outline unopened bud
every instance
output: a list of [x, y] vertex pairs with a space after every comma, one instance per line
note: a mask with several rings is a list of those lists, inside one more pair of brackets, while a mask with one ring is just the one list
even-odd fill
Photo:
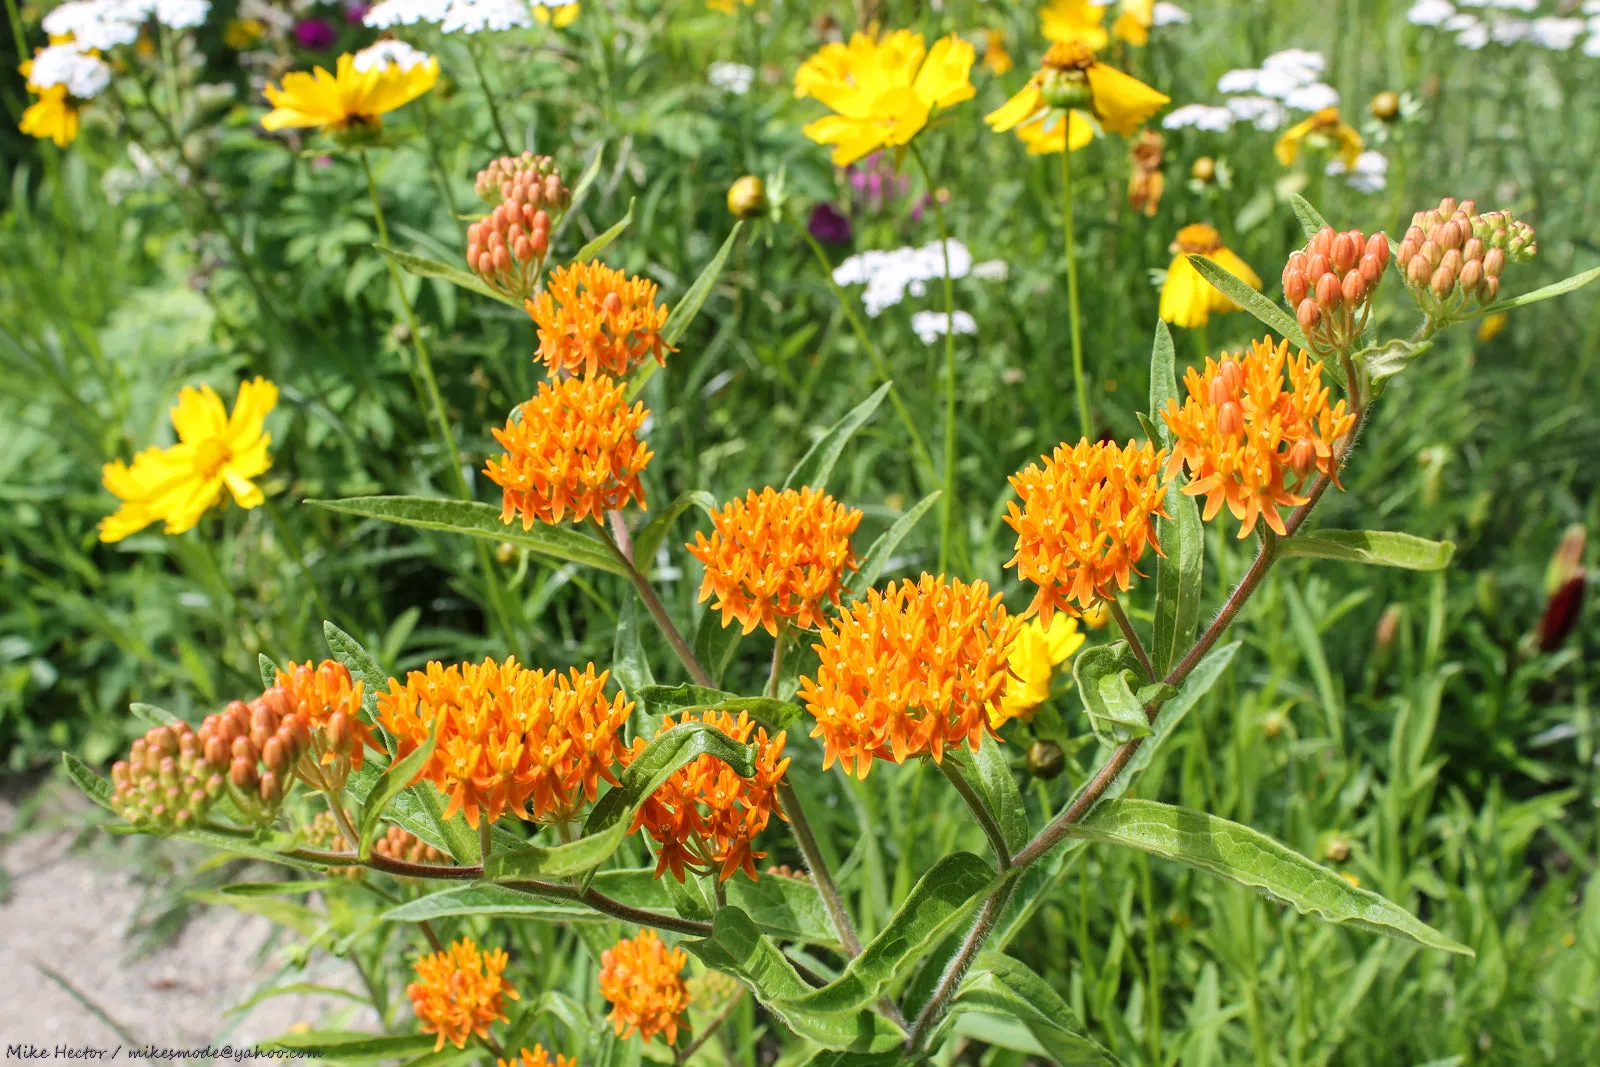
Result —
[[1342, 293], [1340, 279], [1330, 271], [1319, 278], [1316, 285], [1316, 305], [1325, 312], [1331, 312], [1339, 306]]
[[1375, 257], [1380, 267], [1387, 267], [1390, 251], [1388, 239], [1384, 233], [1380, 232], [1372, 235], [1368, 238], [1364, 251], [1365, 255]]
[[1432, 269], [1426, 257], [1419, 252], [1416, 256], [1411, 258], [1406, 272], [1408, 282], [1414, 286], [1420, 287], [1428, 282]]
[[1504, 269], [1506, 256], [1500, 248], [1490, 248], [1485, 254], [1483, 260], [1483, 268], [1486, 275], [1497, 278]]
[[266, 805], [276, 806], [283, 798], [282, 781], [276, 773], [269, 771], [261, 776], [259, 784], [259, 796]]
[[1400, 99], [1398, 94], [1391, 90], [1385, 90], [1375, 95], [1370, 102], [1369, 109], [1374, 118], [1384, 122], [1391, 122], [1399, 115], [1400, 107]]
[[1328, 840], [1324, 848], [1324, 856], [1330, 861], [1336, 863], [1343, 863], [1350, 857], [1351, 845], [1344, 839], [1335, 837]]
[[1230, 400], [1219, 407], [1217, 417], [1217, 431], [1223, 435], [1232, 436], [1237, 435], [1243, 431], [1244, 426], [1242, 409], [1238, 403]]
[[1288, 457], [1290, 466], [1301, 480], [1307, 477], [1314, 467], [1317, 458], [1315, 446], [1309, 438], [1299, 438], [1291, 449]]
[[268, 740], [263, 747], [262, 756], [262, 762], [271, 770], [280, 773], [286, 771], [292, 762], [288, 748], [280, 737], [274, 736]]
[[1065, 762], [1063, 750], [1057, 742], [1046, 739], [1040, 739], [1032, 743], [1026, 752], [1025, 763], [1029, 773], [1036, 777], [1047, 780], [1055, 778], [1064, 770]]
[[1460, 288], [1467, 293], [1476, 294], [1479, 290], [1484, 280], [1484, 272], [1481, 262], [1474, 260], [1470, 260], [1463, 265], [1458, 281]]
[[230, 767], [229, 776], [234, 785], [243, 790], [249, 791], [255, 788], [260, 780], [255, 763], [242, 757], [235, 757]]
[[759, 217], [766, 212], [766, 192], [762, 179], [753, 175], [746, 175], [736, 180], [729, 188], [727, 194], [727, 206], [730, 213], [737, 219], [746, 220]]
[[1359, 262], [1358, 269], [1366, 287], [1369, 291], [1375, 289], [1382, 280], [1384, 267], [1377, 257], [1371, 254], [1364, 254]]
[[1325, 253], [1313, 250], [1307, 260], [1306, 274], [1309, 282], [1314, 285], [1318, 283], [1322, 277], [1330, 272], [1331, 268], [1329, 258]]
[[1352, 268], [1358, 259], [1359, 247], [1349, 233], [1340, 233], [1334, 238], [1330, 257], [1333, 268], [1342, 273]]
[[1361, 272], [1356, 270], [1351, 270], [1345, 276], [1341, 285], [1343, 300], [1347, 306], [1352, 307], [1359, 305], [1366, 297], [1366, 284]]
[[1286, 269], [1283, 278], [1284, 294], [1287, 302], [1292, 306], [1297, 306], [1307, 295], [1309, 291], [1309, 283], [1303, 271], [1292, 269]]
[[348, 715], [342, 711], [337, 711], [330, 717], [326, 729], [328, 744], [335, 751], [342, 754], [348, 753], [354, 737], [352, 726]]
[[1321, 315], [1314, 298], [1308, 296], [1300, 302], [1296, 309], [1296, 318], [1303, 331], [1308, 333], [1316, 327], [1320, 320]]
[[1456, 275], [1447, 267], [1441, 266], [1433, 272], [1430, 278], [1429, 286], [1433, 294], [1441, 300], [1447, 298], [1456, 285]]
[[1194, 180], [1204, 183], [1210, 183], [1216, 177], [1216, 167], [1215, 160], [1208, 156], [1197, 157], [1191, 167], [1191, 176]]

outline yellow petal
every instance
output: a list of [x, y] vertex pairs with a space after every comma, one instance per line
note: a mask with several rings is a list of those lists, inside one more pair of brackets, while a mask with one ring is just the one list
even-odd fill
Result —
[[1086, 71], [1096, 115], [1109, 132], [1125, 135], [1131, 133], [1142, 123], [1168, 102], [1171, 98], [1140, 81], [1116, 69], [1097, 62]]
[[181, 390], [177, 405], [172, 408], [170, 413], [174, 427], [181, 441], [192, 444], [206, 439], [221, 437], [226, 433], [228, 422], [227, 414], [219, 396], [208, 384], [197, 389], [188, 385]]
[[1104, 48], [1109, 39], [1106, 31], [1101, 24], [1104, 16], [1104, 8], [1085, 0], [1056, 0], [1041, 12], [1041, 28], [1045, 38], [1058, 43], [1081, 43], [1092, 51]]
[[969, 78], [971, 68], [975, 60], [975, 49], [971, 43], [954, 34], [935, 42], [917, 76], [912, 88], [917, 96], [928, 102], [936, 109], [946, 108], [973, 97], [976, 91]]
[[985, 121], [995, 132], [1003, 132], [1011, 129], [1033, 116], [1044, 106], [1041, 92], [1037, 85], [1031, 80], [1024, 88], [1014, 95], [1003, 105], [985, 117]]
[[1274, 145], [1274, 154], [1282, 166], [1290, 166], [1297, 156], [1301, 143], [1306, 135], [1316, 125], [1316, 118], [1312, 117], [1302, 121], [1284, 132]]
[[1172, 261], [1162, 290], [1158, 312], [1160, 319], [1181, 327], [1193, 328], [1206, 324], [1210, 299], [1208, 295], [1212, 288], [1181, 253]]

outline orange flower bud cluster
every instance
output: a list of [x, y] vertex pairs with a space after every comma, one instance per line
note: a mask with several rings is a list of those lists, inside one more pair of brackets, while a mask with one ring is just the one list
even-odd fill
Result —
[[633, 500], [646, 507], [639, 476], [654, 454], [638, 437], [648, 414], [640, 402], [628, 407], [624, 386], [603, 374], [594, 378], [573, 378], [540, 384], [537, 395], [520, 406], [504, 428], [492, 432], [507, 453], [486, 463], [485, 475], [503, 490], [502, 522], [509, 523], [519, 514], [525, 530], [536, 521], [558, 525], [568, 514], [574, 523], [625, 507]]
[[768, 486], [758, 494], [752, 489], [745, 498], [732, 500], [710, 514], [714, 529], [709, 539], [701, 532], [685, 547], [706, 569], [698, 597], [703, 603], [714, 594], [724, 628], [737, 618], [747, 635], [759, 625], [775, 636], [781, 619], [788, 619], [801, 628], [814, 628], [822, 625], [824, 604], [839, 602], [842, 574], [858, 566], [849, 540], [862, 518], [862, 511], [846, 507], [822, 490], [810, 488], [775, 490]]
[[871, 590], [822, 633], [816, 679], [801, 677], [799, 697], [818, 722], [811, 735], [822, 738], [825, 770], [836, 760], [864, 780], [875, 758], [901, 762], [925, 754], [941, 761], [944, 748], [966, 742], [976, 751], [1008, 679], [1007, 652], [1021, 625], [983, 581], [970, 583], [923, 574], [919, 580], [892, 583], [882, 592]]
[[537, 286], [550, 245], [551, 218], [547, 210], [520, 199], [508, 198], [485, 218], [470, 225], [467, 231], [467, 263], [492, 288], [512, 298], [526, 300]]
[[619, 733], [634, 705], [620, 694], [610, 700], [603, 694], [610, 672], [595, 673], [593, 665], [566, 673], [526, 669], [510, 657], [501, 665], [488, 658], [481, 664], [442, 665], [431, 661], [424, 672], [410, 671], [404, 684], [393, 678], [378, 701], [380, 722], [397, 739], [397, 760], [420, 748], [436, 725], [439, 732], [434, 753], [417, 777], [428, 779], [449, 797], [445, 819], [462, 810], [474, 829], [482, 816], [492, 822], [507, 812], [523, 819], [567, 819], [585, 800], [594, 801], [599, 779], [617, 783], [612, 768], [624, 750]]
[[612, 947], [602, 951], [599, 984], [602, 995], [613, 1005], [609, 1017], [617, 1035], [626, 1039], [637, 1031], [645, 1042], [662, 1033], [669, 1044], [676, 1043], [679, 1028], [688, 1029], [687, 1010], [691, 998], [681, 972], [687, 964], [687, 955], [682, 948], [668, 949], [653, 931], [644, 928], [636, 938], [622, 940]]
[[557, 216], [570, 206], [570, 193], [564, 185], [556, 161], [551, 157], [538, 155], [525, 150], [521, 155], [500, 157], [492, 161], [476, 175], [475, 190], [480, 199], [492, 207], [514, 199], [546, 207]]
[[[1302, 505], [1308, 499], [1298, 491], [1317, 473], [1337, 479], [1336, 444], [1352, 430], [1356, 421], [1343, 400], [1330, 404], [1321, 361], [1312, 362], [1304, 351], [1290, 361], [1287, 342], [1262, 340], [1241, 357], [1225, 356], [1220, 363], [1208, 357], [1203, 373], [1189, 367], [1184, 382], [1188, 395], [1181, 408], [1175, 397], [1161, 414], [1174, 437], [1167, 473], [1170, 478], [1186, 465], [1191, 479], [1182, 491], [1187, 495], [1207, 497], [1202, 519], [1213, 520], [1225, 503], [1241, 524], [1239, 538], [1247, 537], [1259, 519], [1280, 536], [1287, 532], [1278, 507]], [[1287, 365], [1289, 388], [1285, 390], [1284, 372]]]
[[373, 843], [373, 851], [391, 859], [418, 864], [439, 865], [452, 863], [449, 855], [423, 841], [411, 833], [398, 826], [391, 824]]
[[318, 665], [289, 663], [287, 669], [276, 672], [275, 685], [287, 693], [291, 710], [311, 731], [310, 765], [296, 770], [308, 784], [318, 788], [324, 780], [334, 790], [342, 788], [351, 769], [360, 769], [364, 762], [364, 750], [370, 743], [370, 728], [361, 716], [364, 684], [353, 680], [347, 668], [337, 661], [325, 660]]
[[1383, 278], [1390, 254], [1387, 237], [1381, 232], [1368, 237], [1356, 229], [1337, 233], [1330, 227], [1323, 227], [1304, 248], [1291, 253], [1282, 276], [1284, 295], [1312, 347], [1323, 352], [1348, 350], [1358, 343], [1370, 311], [1370, 299]]
[[1447, 320], [1462, 317], [1477, 307], [1492, 302], [1499, 293], [1501, 275], [1508, 261], [1525, 263], [1538, 253], [1534, 232], [1528, 223], [1514, 219], [1508, 210], [1477, 214], [1473, 200], [1458, 202], [1448, 196], [1436, 208], [1416, 213], [1397, 250], [1396, 259], [1410, 289], [1430, 316]]
[[519, 1060], [497, 1059], [497, 1067], [577, 1067], [577, 1059], [557, 1053], [553, 1060], [541, 1044], [536, 1044], [531, 1050], [527, 1048], [521, 1049]]
[[298, 762], [311, 751], [312, 737], [306, 721], [295, 713], [289, 690], [275, 686], [247, 704], [234, 700], [221, 712], [205, 717], [198, 733], [208, 764], [228, 767], [229, 796], [246, 816], [264, 826], [273, 820], [291, 784]]
[[184, 829], [199, 824], [224, 788], [226, 759], [213, 764], [205, 758], [203, 741], [187, 723], [153, 727], [133, 743], [128, 758], [117, 762], [112, 769], [112, 807], [130, 823], [166, 830]]
[[1016, 566], [1020, 577], [1039, 587], [1027, 612], [1048, 625], [1056, 609], [1074, 615], [1129, 588], [1130, 576], [1148, 546], [1160, 553], [1152, 518], [1161, 514], [1167, 486], [1160, 472], [1165, 452], [1129, 441], [1122, 449], [1113, 442], [1090, 443], [1085, 437], [1076, 446], [1059, 445], [1052, 455], [1009, 479], [1022, 503], [1011, 502], [1005, 520], [1018, 535], [1015, 553], [1006, 566]]
[[[668, 868], [680, 883], [685, 879], [685, 868], [698, 874], [717, 872], [719, 881], [725, 881], [741, 868], [753, 880], [758, 878], [754, 862], [767, 854], [752, 850], [752, 839], [766, 827], [775, 806], [776, 788], [791, 760], [782, 756], [787, 736], [782, 730], [769, 739], [765, 727], [758, 728], [745, 711], [735, 719], [726, 712], [705, 711], [702, 722], [716, 728], [740, 744], [749, 744], [754, 733], [755, 773], [749, 778], [740, 777], [724, 762], [709, 754], [700, 756], [674, 773], [644, 802], [628, 832], [645, 829], [657, 843], [658, 861], [654, 876], [659, 878]], [[624, 766], [639, 756], [649, 742], [638, 737], [623, 757]], [[692, 720], [687, 715], [675, 721], [670, 714], [662, 720], [661, 733]]]
[[447, 1041], [460, 1050], [470, 1035], [488, 1039], [490, 1023], [508, 1020], [503, 1009], [505, 1000], [520, 999], [519, 994], [501, 977], [509, 961], [505, 951], [498, 949], [483, 953], [471, 938], [463, 938], [448, 949], [419, 957], [414, 966], [418, 980], [408, 985], [406, 991], [424, 1033], [438, 1034], [434, 1051], [440, 1051]]
[[598, 372], [623, 377], [651, 356], [664, 365], [665, 352], [674, 350], [660, 335], [668, 317], [668, 308], [656, 305], [657, 284], [596, 262], [579, 262], [552, 270], [546, 290], [524, 304], [538, 328], [539, 346], [537, 356], [553, 376], [561, 372], [593, 378]]

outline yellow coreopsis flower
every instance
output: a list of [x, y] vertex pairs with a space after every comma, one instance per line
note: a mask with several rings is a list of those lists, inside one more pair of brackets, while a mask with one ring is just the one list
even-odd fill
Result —
[[1098, 51], [1108, 43], [1109, 37], [1103, 25], [1104, 6], [1085, 0], [1056, 0], [1040, 12], [1042, 33], [1049, 41], [1066, 44], [1080, 44], [1092, 51]]
[[1330, 107], [1319, 111], [1284, 132], [1274, 145], [1274, 154], [1282, 165], [1289, 166], [1293, 164], [1303, 143], [1338, 155], [1348, 169], [1354, 166], [1357, 158], [1364, 149], [1363, 139], [1357, 131], [1342, 120], [1337, 107]]
[[103, 485], [123, 502], [118, 510], [100, 523], [100, 541], [114, 543], [156, 521], [165, 522], [165, 533], [178, 534], [193, 528], [206, 511], [224, 501], [225, 491], [244, 509], [258, 507], [265, 497], [253, 480], [270, 469], [269, 436], [263, 429], [264, 418], [277, 405], [278, 387], [259, 377], [240, 386], [231, 416], [211, 386], [185, 387], [170, 414], [180, 442], [167, 448], [151, 447], [138, 453], [130, 466], [116, 459], [103, 467]]
[[381, 115], [401, 107], [428, 91], [437, 81], [439, 70], [437, 59], [431, 58], [404, 71], [398, 64], [379, 63], [362, 72], [355, 69], [353, 55], [343, 54], [338, 59], [335, 75], [318, 66], [313, 73], [291, 72], [283, 77], [281, 88], [268, 84], [264, 93], [274, 109], [261, 118], [263, 128], [274, 131], [294, 127], [313, 127], [334, 133], [359, 129], [374, 130], [382, 126]]
[[796, 73], [796, 95], [814, 97], [835, 112], [804, 127], [804, 133], [815, 142], [834, 145], [832, 160], [838, 166], [848, 165], [882, 148], [906, 145], [927, 123], [932, 114], [972, 97], [976, 92], [968, 77], [976, 56], [974, 46], [954, 34], [939, 40], [928, 50], [921, 34], [901, 29], [879, 40], [857, 33], [847, 45], [830, 43], [806, 61]]
[[549, 25], [558, 29], [565, 28], [573, 23], [580, 14], [581, 5], [578, 1], [553, 7], [537, 4], [532, 8], [534, 20], [542, 25]]
[[[1089, 48], [1080, 43], [1057, 43], [1048, 50], [1040, 67], [1021, 90], [984, 119], [997, 132], [1015, 129], [1032, 154], [1061, 151], [1068, 142], [1074, 151], [1093, 138], [1091, 117], [1110, 133], [1129, 134], [1171, 99], [1134, 78], [1096, 60]], [[1045, 124], [1050, 115], [1066, 111], [1072, 113], [1067, 124]]]
[[1258, 291], [1262, 286], [1261, 279], [1240, 257], [1224, 246], [1217, 229], [1205, 224], [1192, 224], [1181, 228], [1170, 250], [1176, 255], [1169, 268], [1160, 298], [1159, 317], [1175, 325], [1192, 328], [1204, 325], [1210, 314], [1243, 310], [1209, 282], [1189, 261], [1188, 255], [1200, 255], [1216, 263]]
[[1009, 675], [1000, 704], [989, 711], [991, 726], [996, 729], [1012, 719], [1032, 720], [1035, 710], [1050, 697], [1051, 680], [1056, 668], [1067, 661], [1085, 643], [1086, 635], [1078, 630], [1078, 621], [1064, 612], [1055, 612], [1048, 627], [1035, 618], [1023, 626], [1008, 652]]
[[30, 84], [27, 90], [38, 97], [23, 113], [18, 126], [22, 133], [40, 139], [50, 138], [59, 148], [66, 148], [78, 135], [80, 122], [78, 104], [68, 95], [66, 85], [56, 85], [37, 90]]
[[1148, 43], [1150, 29], [1153, 23], [1154, 13], [1154, 0], [1122, 0], [1118, 16], [1112, 25], [1112, 32], [1117, 38], [1137, 47], [1141, 47]]

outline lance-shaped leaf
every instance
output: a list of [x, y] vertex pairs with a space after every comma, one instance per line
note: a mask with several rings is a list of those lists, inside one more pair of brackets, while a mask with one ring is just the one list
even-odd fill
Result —
[[243, 913], [260, 915], [307, 938], [315, 937], [324, 920], [324, 916], [302, 904], [272, 896], [231, 894], [219, 891], [194, 889], [187, 892], [185, 896], [201, 904], [230, 906]]
[[1202, 276], [1236, 304], [1298, 348], [1310, 348], [1296, 320], [1275, 302], [1218, 264], [1198, 254], [1190, 254], [1188, 260]]
[[951, 759], [957, 771], [983, 801], [990, 815], [999, 827], [1008, 849], [1013, 854], [1025, 846], [1031, 836], [1026, 808], [1017, 786], [1015, 775], [999, 741], [989, 736], [984, 736], [976, 753], [968, 749], [952, 750], [945, 758]]
[[703, 490], [690, 490], [681, 494], [663, 511], [638, 531], [633, 540], [635, 565], [642, 573], [649, 574], [658, 550], [678, 518], [692, 507], [697, 507], [709, 514], [716, 506], [715, 497]]
[[130, 714], [153, 727], [173, 725], [182, 721], [176, 716], [162, 708], [146, 703], [134, 702], [129, 705]]
[[1093, 731], [1102, 744], [1118, 745], [1135, 736], [1146, 736], [1152, 731], [1144, 711], [1144, 702], [1136, 695], [1133, 687], [1138, 684], [1138, 664], [1125, 642], [1119, 641], [1081, 651], [1074, 661], [1073, 674]]
[[137, 834], [170, 837], [188, 841], [243, 857], [277, 864], [304, 871], [323, 872], [329, 870], [329, 865], [287, 854], [277, 849], [278, 844], [287, 849], [292, 843], [289, 839], [213, 825], [187, 829], [170, 833], [163, 833], [127, 825], [115, 825], [107, 828], [109, 832], [121, 835]]
[[263, 653], [258, 653], [258, 669], [264, 690], [272, 688], [276, 681], [276, 675], [282, 670], [275, 660]]
[[905, 1036], [887, 1020], [868, 1011], [840, 1015], [793, 1009], [789, 1006], [811, 990], [780, 951], [739, 908], [729, 905], [719, 909], [713, 922], [713, 935], [708, 939], [683, 941], [683, 947], [710, 967], [732, 974], [746, 981], [760, 1001], [794, 1033], [826, 1049], [866, 1052], [885, 1052], [898, 1048]]
[[485, 879], [492, 881], [514, 881], [540, 877], [562, 877], [588, 872], [610, 857], [622, 842], [637, 811], [644, 801], [678, 769], [703, 755], [711, 755], [728, 764], [740, 776], [747, 777], [754, 773], [754, 749], [737, 743], [717, 729], [703, 723], [689, 722], [657, 734], [623, 773], [618, 784], [598, 800], [585, 823], [582, 836], [569, 843], [548, 848], [528, 845], [490, 855], [485, 864]]
[[1456, 546], [1450, 541], [1434, 541], [1398, 532], [1354, 530], [1318, 530], [1279, 540], [1279, 555], [1321, 558], [1423, 571], [1441, 570], [1449, 565]]
[[824, 987], [781, 1002], [783, 1011], [798, 1013], [849, 1013], [871, 1005], [883, 992], [920, 965], [923, 954], [963, 918], [994, 881], [994, 872], [988, 862], [971, 853], [959, 852], [941, 859], [921, 878], [887, 924], [833, 982]]
[[1291, 195], [1291, 205], [1302, 227], [1303, 232], [1308, 241], [1324, 228], [1330, 226], [1324, 217], [1308, 200], [1296, 193]]
[[428, 1033], [393, 1036], [376, 1036], [369, 1033], [350, 1031], [306, 1031], [286, 1034], [260, 1043], [264, 1046], [297, 1051], [315, 1052], [317, 1056], [330, 1062], [347, 1062], [390, 1059], [416, 1056], [433, 1051], [436, 1038]]
[[424, 769], [434, 753], [443, 716], [434, 718], [428, 737], [423, 744], [403, 758], [392, 763], [383, 774], [363, 807], [359, 829], [359, 856], [365, 862], [370, 856], [372, 843], [381, 825], [385, 810], [396, 796], [411, 785], [413, 781]]
[[519, 523], [503, 523], [499, 509], [479, 502], [403, 496], [376, 496], [329, 500], [309, 500], [305, 502], [332, 511], [367, 518], [374, 518], [421, 529], [461, 534], [499, 543], [509, 543], [544, 557], [566, 561], [625, 576], [628, 568], [609, 548], [598, 541], [566, 527], [538, 524], [525, 531]]
[[951, 1005], [951, 1012], [973, 1010], [1016, 1020], [1022, 1024], [1055, 1062], [1062, 1065], [1091, 1065], [1109, 1067], [1120, 1062], [1108, 1051], [1088, 1036], [1083, 1025], [1066, 1001], [1042, 978], [1020, 961], [997, 952], [986, 952], [979, 955], [973, 970], [963, 981]]
[[872, 416], [887, 395], [892, 383], [886, 382], [826, 431], [809, 449], [782, 483], [785, 489], [806, 486], [825, 489], [827, 481], [846, 443]]
[[848, 577], [844, 583], [845, 588], [852, 593], [858, 595], [875, 586], [894, 551], [920, 520], [933, 507], [943, 491], [935, 490], [927, 495], [901, 516], [882, 534], [875, 540], [861, 560], [858, 570]]
[[1472, 317], [1496, 313], [1546, 300], [1568, 293], [1586, 285], [1600, 277], [1600, 267], [1595, 267], [1552, 284], [1519, 296], [1500, 301], [1479, 309]]
[[1336, 872], [1313, 861], [1252, 828], [1204, 813], [1147, 800], [1123, 799], [1099, 807], [1069, 832], [1087, 839], [1123, 845], [1214, 873], [1256, 890], [1307, 915], [1328, 922], [1346, 924], [1435, 949], [1472, 956], [1474, 952], [1419, 921], [1406, 910], [1376, 894], [1352, 885]]
[[[744, 224], [744, 220], [738, 220], [716, 254], [672, 309], [661, 332], [663, 340], [670, 345], [677, 345], [699, 313], [721, 273]], [[656, 362], [648, 362], [639, 370], [628, 384], [627, 399], [631, 402], [641, 391], [660, 366]]]
[[460, 287], [522, 310], [523, 301], [493, 289], [477, 275], [459, 267], [449, 265], [418, 255], [375, 243], [372, 247], [408, 273], [421, 277], [440, 278]]
[[696, 659], [708, 673], [713, 684], [719, 684], [742, 639], [741, 627], [735, 625], [721, 626], [720, 615], [706, 603], [699, 612], [693, 650]]
[[112, 804], [113, 789], [110, 783], [100, 776], [75, 755], [64, 751], [62, 755], [63, 769], [71, 781], [92, 801], [105, 809], [114, 811]]
[[617, 238], [627, 227], [632, 222], [635, 199], [630, 197], [629, 205], [624, 217], [580, 248], [574, 257], [574, 262], [585, 262], [597, 256]]
[[1387, 380], [1401, 373], [1414, 361], [1432, 348], [1432, 341], [1413, 342], [1402, 339], [1394, 339], [1383, 344], [1364, 348], [1353, 355], [1351, 360], [1364, 370], [1374, 388], [1374, 396], [1380, 395]]
[[[1191, 646], [1197, 634], [1203, 588], [1204, 533], [1196, 500], [1182, 493], [1176, 479], [1168, 487], [1164, 507], [1170, 518], [1157, 519], [1157, 534], [1164, 556], [1157, 558], [1156, 591], [1151, 659], [1155, 675], [1165, 677], [1183, 649]], [[1171, 433], [1160, 413], [1178, 397], [1174, 347], [1165, 322], [1158, 322], [1150, 369], [1150, 410], [1156, 439], [1162, 447], [1171, 447]]]

